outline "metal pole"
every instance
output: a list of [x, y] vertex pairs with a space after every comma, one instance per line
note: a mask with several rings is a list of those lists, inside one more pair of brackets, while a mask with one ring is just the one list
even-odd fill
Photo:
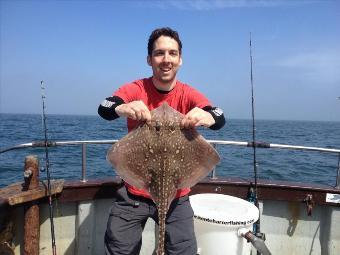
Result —
[[[266, 147], [262, 146], [258, 146], [258, 142], [256, 142], [256, 147], [265, 148], [287, 149], [290, 150], [313, 151], [323, 152], [336, 153], [336, 154], [340, 153], [340, 149], [325, 148], [319, 147], [310, 147], [293, 145], [277, 144], [267, 143]], [[119, 140], [78, 140], [76, 141], [65, 141], [49, 142], [48, 147], [57, 146], [75, 145], [86, 144], [114, 144]], [[249, 147], [253, 147], [252, 142], [239, 141], [217, 140], [207, 140], [207, 142], [214, 144], [226, 145], [239, 146]], [[0, 153], [2, 153], [13, 150], [34, 147], [45, 147], [45, 144], [40, 142], [32, 142], [30, 143], [25, 143], [1, 150], [0, 149]]]
[[84, 142], [82, 145], [82, 175], [81, 182], [87, 182], [86, 175], [86, 148], [87, 150], [86, 145]]
[[[214, 167], [211, 173], [211, 179], [216, 179], [216, 167]], [[217, 144], [212, 144], [212, 145], [214, 148], [215, 150], [217, 146], [215, 145]]]
[[338, 160], [337, 175], [336, 184], [335, 188], [340, 189], [340, 153], [337, 155], [339, 155]]

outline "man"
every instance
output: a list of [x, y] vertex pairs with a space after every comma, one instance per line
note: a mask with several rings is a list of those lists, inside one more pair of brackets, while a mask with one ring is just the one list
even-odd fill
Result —
[[[147, 62], [153, 73], [152, 77], [139, 80], [123, 85], [112, 96], [105, 99], [98, 109], [99, 115], [105, 119], [112, 120], [121, 117], [127, 117], [128, 131], [134, 130], [142, 121], [151, 122], [151, 116], [150, 111], [160, 106], [163, 102], [167, 102], [171, 107], [186, 115], [181, 124], [183, 128], [189, 128], [203, 126], [216, 130], [222, 128], [225, 123], [223, 112], [219, 108], [213, 107], [207, 98], [195, 89], [177, 80], [177, 72], [182, 64], [182, 44], [177, 32], [169, 28], [161, 28], [153, 31], [149, 38]], [[142, 231], [148, 218], [152, 218], [157, 222], [157, 210], [147, 191], [138, 189], [126, 183], [124, 187], [118, 191], [118, 197], [111, 210], [105, 236], [105, 250], [107, 254], [115, 255], [119, 254], [130, 255], [136, 255], [140, 252]], [[173, 255], [193, 255], [197, 253], [197, 248], [193, 225], [193, 212], [188, 198], [189, 188], [178, 190], [176, 198], [171, 204], [167, 215], [165, 244], [166, 254]]]

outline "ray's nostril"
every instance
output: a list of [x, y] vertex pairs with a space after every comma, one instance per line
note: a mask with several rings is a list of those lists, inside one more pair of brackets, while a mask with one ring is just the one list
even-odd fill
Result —
[[160, 131], [161, 129], [161, 124], [158, 122], [157, 121], [155, 127], [156, 131]]

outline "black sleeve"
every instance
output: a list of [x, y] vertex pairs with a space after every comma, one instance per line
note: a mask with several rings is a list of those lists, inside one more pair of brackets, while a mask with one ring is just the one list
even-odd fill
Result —
[[117, 96], [107, 97], [99, 106], [98, 109], [98, 114], [103, 118], [107, 120], [113, 120], [119, 117], [115, 111], [115, 108], [120, 105], [124, 103], [124, 100]]
[[225, 124], [225, 118], [222, 109], [216, 107], [207, 106], [202, 109], [210, 113], [214, 119], [215, 120], [215, 124], [209, 127], [210, 129], [214, 130], [218, 130], [222, 128]]

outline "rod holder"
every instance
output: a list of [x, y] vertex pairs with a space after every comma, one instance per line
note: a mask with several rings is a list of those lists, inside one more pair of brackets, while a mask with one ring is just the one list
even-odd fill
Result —
[[[24, 242], [23, 253], [27, 255], [33, 255], [39, 253], [39, 245], [40, 231], [39, 224], [40, 218], [39, 205], [38, 201], [32, 201], [25, 204], [24, 209]], [[23, 187], [23, 191], [29, 191], [38, 188], [39, 184], [39, 164], [38, 157], [34, 155], [30, 155], [25, 158], [24, 172], [29, 176], [25, 177], [25, 181]]]

